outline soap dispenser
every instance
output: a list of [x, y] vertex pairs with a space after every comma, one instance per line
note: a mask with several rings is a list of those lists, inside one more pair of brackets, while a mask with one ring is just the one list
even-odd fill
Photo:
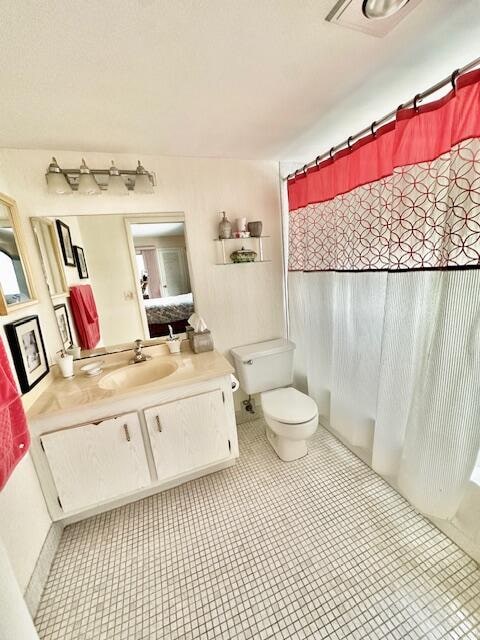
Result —
[[223, 216], [221, 221], [219, 224], [219, 239], [230, 239], [232, 236], [232, 225], [228, 219], [227, 219], [225, 211], [222, 212]]

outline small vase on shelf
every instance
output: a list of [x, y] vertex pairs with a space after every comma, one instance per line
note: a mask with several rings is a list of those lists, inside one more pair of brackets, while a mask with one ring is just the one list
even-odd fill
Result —
[[251, 237], [261, 237], [262, 233], [262, 228], [263, 226], [261, 221], [254, 221], [248, 223], [248, 230], [250, 233]]

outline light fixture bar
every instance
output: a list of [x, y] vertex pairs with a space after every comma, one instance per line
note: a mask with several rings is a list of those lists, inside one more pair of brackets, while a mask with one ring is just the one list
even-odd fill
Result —
[[[78, 191], [79, 182], [81, 173], [79, 168], [73, 169], [64, 169], [59, 167], [59, 171], [56, 173], [62, 173], [73, 191]], [[90, 173], [94, 176], [101, 190], [108, 190], [108, 181], [110, 173], [110, 169], [90, 169]], [[135, 184], [135, 179], [138, 174], [136, 170], [118, 169], [119, 173], [125, 180], [125, 185], [128, 190], [133, 191]], [[157, 184], [155, 172], [145, 171], [152, 186], [156, 186]], [[48, 171], [45, 176], [48, 177]]]

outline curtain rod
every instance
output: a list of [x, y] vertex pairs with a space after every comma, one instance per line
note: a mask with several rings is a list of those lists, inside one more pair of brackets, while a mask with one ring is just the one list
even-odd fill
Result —
[[418, 103], [430, 95], [436, 92], [450, 83], [454, 89], [459, 76], [471, 70], [480, 64], [480, 57], [474, 60], [463, 67], [457, 69], [449, 76], [438, 82], [423, 92], [418, 94], [413, 98], [407, 102], [401, 104], [396, 108], [378, 120], [374, 121], [371, 125], [366, 127], [335, 146], [331, 147], [329, 151], [325, 152], [295, 171], [282, 178], [283, 181], [288, 180], [296, 176], [300, 173], [306, 174], [307, 169], [318, 166], [320, 162], [329, 157], [333, 158], [334, 154], [339, 151], [342, 147], [351, 147], [353, 143], [368, 133], [374, 135], [377, 127], [385, 123], [396, 115], [398, 111], [412, 106], [416, 108]]

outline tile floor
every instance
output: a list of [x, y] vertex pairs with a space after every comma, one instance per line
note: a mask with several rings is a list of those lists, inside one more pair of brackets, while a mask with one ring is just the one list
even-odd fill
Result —
[[281, 463], [266, 443], [262, 420], [240, 425], [241, 457], [236, 466], [66, 528], [35, 620], [42, 640], [261, 639], [341, 638], [358, 639], [480, 639], [480, 571], [475, 563], [445, 536], [414, 511], [403, 498], [328, 433], [320, 429], [312, 441], [310, 455], [290, 464]]

